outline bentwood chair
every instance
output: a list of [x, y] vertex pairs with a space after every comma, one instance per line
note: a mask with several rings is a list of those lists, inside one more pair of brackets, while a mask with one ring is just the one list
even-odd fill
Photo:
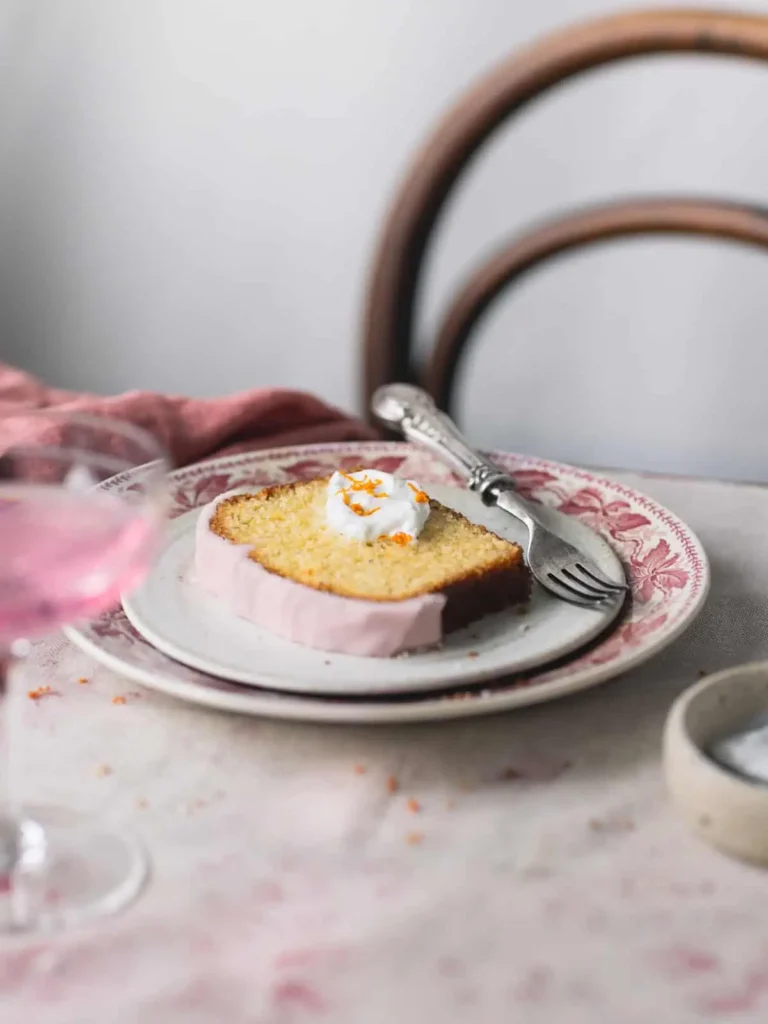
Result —
[[440, 122], [414, 160], [387, 216], [373, 263], [366, 304], [364, 326], [364, 402], [368, 410], [372, 393], [382, 384], [398, 381], [422, 383], [442, 408], [452, 414], [459, 367], [474, 329], [497, 298], [535, 268], [567, 253], [622, 237], [655, 234], [705, 236], [735, 241], [768, 249], [768, 210], [733, 202], [679, 196], [618, 201], [565, 211], [511, 239], [477, 267], [452, 299], [423, 366], [417, 364], [414, 352], [414, 313], [424, 270], [425, 257], [439, 218], [454, 187], [488, 137], [532, 100], [570, 78], [611, 63], [652, 54], [699, 53], [768, 62], [768, 17], [692, 9], [669, 9], [617, 15], [569, 27], [512, 56], [469, 89]]

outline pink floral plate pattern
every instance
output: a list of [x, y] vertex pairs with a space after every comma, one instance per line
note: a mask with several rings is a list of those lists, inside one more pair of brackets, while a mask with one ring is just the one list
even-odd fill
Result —
[[[229, 683], [179, 664], [156, 650], [133, 629], [120, 608], [86, 625], [66, 632], [73, 642], [118, 673], [167, 694], [221, 709], [286, 718], [334, 721], [393, 721], [459, 717], [541, 702], [597, 684], [640, 664], [680, 635], [702, 607], [710, 583], [706, 556], [698, 539], [677, 517], [650, 499], [615, 482], [575, 468], [522, 455], [494, 452], [490, 456], [514, 477], [523, 495], [582, 520], [607, 540], [623, 561], [632, 586], [632, 598], [613, 628], [583, 651], [523, 678], [505, 678], [464, 691], [390, 698], [326, 698], [295, 696]], [[460, 484], [458, 478], [426, 452], [403, 443], [372, 442], [293, 447], [226, 457], [176, 471], [171, 478], [171, 517], [201, 507], [222, 492], [239, 486], [257, 486], [312, 478], [338, 469], [364, 465], [412, 477], [425, 484]], [[131, 488], [130, 473], [111, 481], [112, 488]]]

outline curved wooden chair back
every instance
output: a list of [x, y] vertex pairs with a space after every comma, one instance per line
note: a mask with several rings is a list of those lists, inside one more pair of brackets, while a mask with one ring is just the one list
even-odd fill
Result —
[[565, 213], [511, 241], [473, 273], [450, 306], [422, 371], [416, 367], [414, 353], [415, 308], [427, 250], [450, 192], [477, 152], [495, 130], [533, 99], [558, 84], [585, 71], [628, 58], [661, 53], [719, 54], [768, 62], [768, 17], [712, 10], [672, 9], [616, 15], [567, 28], [512, 56], [470, 89], [442, 120], [412, 164], [386, 220], [373, 263], [366, 302], [364, 326], [364, 402], [368, 411], [372, 393], [379, 385], [397, 381], [422, 382], [442, 408], [450, 412], [459, 362], [474, 328], [499, 293], [545, 261], [580, 248], [627, 236], [657, 233], [716, 237], [768, 248], [768, 210], [723, 201], [673, 197], [612, 203]]

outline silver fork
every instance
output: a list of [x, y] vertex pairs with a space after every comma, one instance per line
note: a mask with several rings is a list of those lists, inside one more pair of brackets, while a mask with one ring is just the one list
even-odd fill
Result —
[[582, 606], [596, 606], [623, 596], [628, 589], [626, 579], [618, 581], [608, 578], [590, 558], [546, 527], [534, 508], [518, 494], [511, 477], [470, 447], [449, 417], [437, 409], [430, 396], [420, 388], [405, 383], [381, 386], [372, 397], [372, 412], [382, 423], [402, 433], [405, 438], [428, 449], [461, 474], [486, 505], [495, 505], [523, 522], [528, 532], [527, 560], [533, 575], [539, 583], [558, 598]]

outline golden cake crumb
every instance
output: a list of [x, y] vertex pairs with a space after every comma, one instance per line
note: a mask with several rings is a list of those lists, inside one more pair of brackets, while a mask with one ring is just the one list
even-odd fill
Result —
[[118, 695], [112, 698], [112, 703], [116, 705], [125, 705], [127, 702], [126, 697], [122, 695]]
[[419, 845], [423, 842], [424, 834], [420, 832], [411, 832], [406, 835], [406, 843], [409, 845]]
[[107, 764], [102, 764], [97, 766], [95, 770], [95, 774], [99, 777], [105, 777], [113, 774], [113, 769]]
[[49, 685], [44, 685], [32, 690], [28, 691], [28, 698], [35, 701], [39, 700], [44, 697], [56, 695], [56, 693]]
[[390, 775], [387, 780], [386, 785], [387, 790], [390, 794], [394, 794], [398, 792], [399, 788], [399, 783], [396, 777], [392, 775]]
[[89, 680], [85, 677], [80, 677], [77, 681], [79, 685], [83, 685], [88, 684]]
[[411, 813], [419, 813], [421, 810], [421, 806], [418, 800], [414, 798], [409, 798], [406, 804], [407, 810]]

